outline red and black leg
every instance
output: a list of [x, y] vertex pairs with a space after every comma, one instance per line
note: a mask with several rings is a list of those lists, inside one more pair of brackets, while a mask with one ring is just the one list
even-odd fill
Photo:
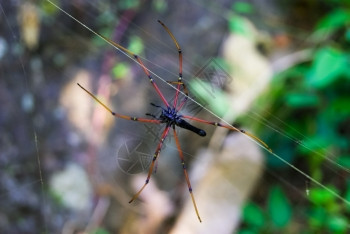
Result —
[[168, 108], [169, 106], [169, 105], [167, 101], [152, 77], [149, 71], [145, 66], [139, 56], [135, 54], [131, 51], [120, 45], [114, 42], [100, 34], [97, 34], [114, 46], [119, 49], [125, 52], [134, 57], [134, 58], [139, 64], [142, 68], [145, 73], [149, 79], [149, 80], [163, 102]]
[[149, 182], [151, 175], [157, 159], [161, 151], [161, 150], [163, 143], [169, 132], [170, 126], [166, 126], [162, 134], [161, 139], [157, 147], [152, 160], [145, 183], [137, 193], [133, 196], [129, 202], [130, 203], [134, 201], [138, 197]]
[[238, 129], [238, 128], [216, 122], [204, 120], [195, 117], [189, 116], [182, 116], [182, 118], [189, 119], [194, 121], [216, 126], [226, 128], [230, 130], [240, 132], [248, 136], [265, 147], [268, 151], [272, 152], [272, 150], [266, 143], [256, 136], [250, 133], [245, 131], [246, 130]]
[[[130, 203], [137, 198], [149, 182], [152, 172], [158, 157], [161, 151], [164, 141], [168, 134], [170, 129], [170, 126], [166, 126], [166, 127], [161, 136], [161, 139], [157, 147], [153, 157], [151, 165], [148, 172], [147, 178], [144, 185], [141, 188], [132, 198], [129, 202]], [[115, 117], [124, 119], [129, 120], [141, 122], [152, 123], [158, 124], [163, 123], [159, 120], [150, 119], [133, 117], [118, 114], [114, 112], [102, 102], [94, 95], [93, 94], [78, 83], [78, 86], [81, 88], [100, 104]]]
[[124, 119], [129, 120], [141, 122], [152, 123], [159, 124], [163, 123], [159, 120], [151, 119], [144, 118], [132, 117], [124, 115], [119, 114], [114, 112], [101, 101], [94, 95], [93, 94], [78, 83], [78, 86], [82, 89], [87, 93], [95, 100], [101, 105], [115, 117]]
[[[182, 86], [184, 90], [185, 94], [187, 89], [186, 89], [184, 84], [182, 80], [182, 75], [183, 77], [182, 70], [182, 66], [183, 62], [182, 51], [175, 37], [169, 29], [162, 21], [158, 20], [158, 21], [163, 27], [165, 29], [172, 39], [177, 49], [179, 57], [179, 74], [178, 81], [176, 82], [169, 82], [167, 83], [176, 84], [177, 86], [176, 92], [175, 96], [173, 106], [175, 109], [180, 110], [181, 108], [177, 108], [178, 97], [179, 95], [181, 85]], [[188, 94], [187, 93], [185, 98], [187, 99]], [[181, 106], [182, 107], [183, 105], [184, 104], [180, 104]], [[183, 100], [182, 102], [184, 102]]]
[[183, 169], [186, 181], [188, 186], [189, 192], [191, 196], [192, 202], [195, 209], [195, 211], [200, 222], [202, 222], [202, 221], [199, 214], [197, 206], [195, 200], [192, 190], [191, 184], [189, 178], [185, 163], [183, 153], [180, 146], [179, 140], [176, 133], [175, 126], [173, 126], [173, 131], [176, 144], [179, 155]]

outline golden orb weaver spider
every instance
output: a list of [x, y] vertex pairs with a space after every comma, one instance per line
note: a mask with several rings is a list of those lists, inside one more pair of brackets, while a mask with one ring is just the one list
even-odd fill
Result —
[[[166, 81], [170, 84], [176, 85], [176, 91], [173, 103], [170, 105], [157, 85], [151, 75], [149, 71], [138, 56], [129, 50], [122, 46], [97, 33], [101, 37], [105, 40], [119, 49], [134, 57], [134, 58], [141, 67], [160, 98], [165, 106], [163, 107], [151, 103], [152, 105], [162, 109], [161, 115], [158, 117], [151, 114], [145, 114], [153, 118], [141, 118], [118, 114], [114, 112], [94, 95], [78, 83], [78, 86], [81, 88], [100, 104], [116, 118], [140, 122], [158, 124], [165, 124], [165, 127], [162, 133], [160, 141], [153, 156], [152, 162], [149, 168], [145, 183], [138, 192], [134, 194], [129, 203], [133, 202], [138, 197], [149, 182], [150, 178], [155, 166], [156, 161], [160, 153], [165, 139], [168, 135], [171, 127], [172, 128], [176, 145], [183, 169], [188, 188], [196, 214], [200, 222], [202, 222], [196, 203], [187, 171], [183, 154], [175, 128], [177, 126], [191, 131], [203, 137], [206, 136], [206, 132], [203, 130], [194, 126], [185, 120], [186, 119], [206, 124], [225, 128], [234, 131], [240, 132], [246, 135], [263, 146], [271, 152], [272, 151], [265, 142], [252, 134], [232, 126], [223, 124], [216, 122], [205, 120], [190, 116], [179, 114], [180, 109], [181, 110], [188, 99], [189, 93], [182, 78], [182, 51], [177, 41], [172, 33], [164, 23], [159, 20], [158, 21], [170, 36], [174, 43], [178, 51], [179, 61], [179, 76], [177, 81]], [[185, 94], [183, 99], [178, 103], [180, 90]]]

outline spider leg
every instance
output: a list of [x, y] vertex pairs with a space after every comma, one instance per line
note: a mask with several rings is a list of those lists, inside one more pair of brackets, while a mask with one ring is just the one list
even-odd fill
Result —
[[176, 108], [178, 99], [179, 91], [181, 84], [184, 88], [184, 85], [182, 81], [182, 62], [183, 60], [182, 55], [182, 51], [175, 37], [169, 29], [162, 21], [158, 20], [158, 21], [163, 27], [165, 29], [172, 39], [178, 51], [179, 57], [179, 75], [177, 83], [177, 88], [173, 105], [174, 108]]
[[139, 64], [142, 68], [145, 73], [149, 79], [152, 85], [155, 89], [159, 96], [162, 100], [164, 104], [168, 107], [169, 107], [169, 105], [163, 94], [160, 90], [158, 86], [153, 79], [150, 73], [139, 57], [139, 56], [135, 54], [129, 50], [122, 46], [114, 42], [109, 39], [98, 33], [97, 34], [114, 46], [119, 49], [125, 52], [134, 57], [134, 58]]
[[141, 188], [131, 199], [129, 202], [130, 203], [134, 201], [138, 197], [149, 182], [154, 166], [157, 159], [160, 153], [163, 143], [169, 132], [170, 126], [167, 126], [163, 132], [161, 138], [161, 139], [154, 154], [151, 165], [150, 166], [148, 173], [147, 178], [144, 185]]
[[155, 120], [157, 118], [154, 114], [148, 113], [145, 114], [145, 115], [153, 117]]
[[78, 83], [77, 83], [79, 87], [85, 91], [88, 94], [96, 101], [100, 104], [115, 117], [124, 119], [129, 120], [141, 122], [153, 123], [160, 124], [161, 122], [160, 120], [154, 119], [140, 118], [136, 117], [132, 117], [124, 115], [119, 114], [114, 112], [102, 102], [94, 95], [93, 94]]
[[200, 222], [202, 222], [202, 221], [199, 214], [197, 207], [192, 190], [191, 184], [189, 178], [185, 163], [183, 153], [180, 146], [179, 140], [176, 133], [175, 128], [175, 126], [173, 126], [173, 128], [174, 136], [177, 148], [178, 149], [179, 155], [183, 169], [186, 181], [188, 186], [189, 192], [191, 196], [192, 202], [195, 209], [195, 211]]
[[174, 84], [178, 84], [182, 85], [183, 91], [185, 93], [185, 97], [184, 98], [181, 102], [177, 108], [177, 111], [180, 111], [182, 107], [183, 107], [187, 100], [189, 95], [189, 92], [184, 82], [180, 81], [176, 81], [172, 82], [173, 81], [167, 81], [167, 83]]
[[238, 129], [238, 128], [227, 125], [221, 124], [221, 123], [204, 120], [195, 117], [189, 116], [182, 116], [182, 118], [184, 118], [207, 124], [216, 126], [226, 128], [230, 130], [240, 132], [248, 136], [254, 140], [259, 143], [263, 146], [269, 151], [272, 152], [272, 150], [266, 143], [256, 136], [250, 133], [245, 131], [246, 130]]

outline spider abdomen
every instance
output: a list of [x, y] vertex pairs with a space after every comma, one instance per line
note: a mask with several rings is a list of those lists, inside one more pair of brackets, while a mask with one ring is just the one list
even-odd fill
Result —
[[206, 132], [203, 130], [196, 127], [192, 125], [186, 121], [182, 119], [178, 119], [175, 124], [180, 127], [191, 131], [203, 137], [206, 136]]

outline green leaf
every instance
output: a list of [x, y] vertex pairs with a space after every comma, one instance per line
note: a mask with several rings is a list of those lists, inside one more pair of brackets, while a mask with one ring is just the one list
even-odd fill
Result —
[[315, 55], [315, 59], [313, 63], [309, 73], [307, 77], [307, 82], [309, 86], [316, 88], [324, 88], [340, 77], [340, 75], [346, 71], [348, 65], [346, 57], [341, 51], [335, 49], [330, 47], [326, 47], [319, 50]]
[[253, 229], [245, 228], [240, 230], [239, 229], [238, 234], [257, 234], [262, 233], [258, 230]]
[[319, 105], [320, 103], [320, 101], [317, 95], [313, 94], [305, 93], [288, 93], [285, 98], [287, 99], [285, 101], [287, 105], [288, 105], [295, 108], [310, 107], [314, 107]]
[[347, 116], [350, 115], [350, 104], [349, 106], [350, 100], [350, 96], [346, 97], [341, 97], [339, 96], [338, 98], [331, 102], [330, 107], [330, 111], [334, 112], [337, 116], [342, 115], [344, 115], [345, 117], [349, 117]]
[[350, 155], [343, 155], [338, 157], [336, 162], [340, 165], [346, 168], [350, 168]]
[[319, 206], [315, 206], [317, 207], [312, 207], [312, 209], [309, 216], [308, 221], [310, 228], [318, 230], [316, 229], [318, 229], [323, 226], [324, 223], [327, 218], [327, 214], [326, 210], [323, 207]]
[[128, 49], [134, 53], [134, 54], [138, 54], [138, 55], [142, 53], [144, 49], [144, 47], [142, 39], [136, 36], [132, 36], [130, 41]]
[[211, 109], [215, 113], [220, 116], [223, 116], [227, 111], [230, 107], [230, 105], [227, 100], [227, 98], [224, 92], [209, 82], [206, 82], [200, 79], [192, 79], [189, 84], [189, 86], [192, 92], [199, 100], [196, 101], [202, 101], [203, 106], [204, 105], [209, 105], [209, 109]]
[[[348, 180], [347, 183], [347, 187], [346, 192], [344, 197], [349, 203], [350, 201], [350, 180]], [[344, 208], [349, 212], [350, 210], [350, 205], [348, 203], [344, 203], [346, 207]]]
[[167, 1], [163, 0], [153, 0], [152, 3], [153, 7], [157, 12], [161, 13], [165, 12], [168, 8], [168, 4]]
[[323, 19], [321, 19], [316, 27], [316, 30], [323, 29], [332, 30], [337, 29], [350, 23], [350, 11], [338, 8], [325, 16]]
[[118, 23], [118, 20], [115, 14], [114, 14], [110, 11], [105, 11], [101, 13], [103, 14], [98, 15], [96, 19], [96, 23], [101, 26], [108, 25], [112, 24], [115, 25]]
[[[46, 0], [41, 0], [40, 3], [40, 9], [44, 12], [51, 16], [57, 14], [59, 11], [60, 10], [48, 1]], [[50, 0], [59, 7], [62, 7], [60, 1], [56, 0]]]
[[[345, 28], [350, 22], [350, 11], [345, 10], [340, 8], [338, 8], [325, 16], [325, 17], [321, 19], [316, 27], [314, 32], [311, 37], [316, 42], [324, 41], [326, 39], [332, 35], [338, 30], [342, 28], [343, 27]], [[344, 37], [348, 36], [346, 31]]]
[[233, 15], [229, 20], [229, 28], [231, 32], [243, 35], [244, 36], [251, 38], [253, 37], [250, 25], [246, 19], [242, 17], [235, 15]]
[[330, 231], [331, 230], [333, 232], [338, 232], [345, 233], [345, 232], [347, 229], [348, 225], [348, 221], [345, 217], [337, 215], [338, 216], [330, 216], [327, 220], [327, 225]]
[[235, 2], [232, 7], [235, 12], [240, 13], [251, 13], [253, 12], [253, 8], [252, 4], [246, 2], [240, 1], [236, 2]]
[[112, 73], [114, 77], [114, 78], [119, 79], [120, 79], [124, 78], [127, 74], [129, 70], [129, 66], [127, 64], [123, 63], [118, 63], [117, 65], [112, 68]]
[[250, 202], [246, 204], [243, 210], [243, 219], [247, 224], [252, 226], [261, 227], [264, 225], [264, 221], [265, 221], [264, 215], [260, 207], [257, 205], [251, 202]]
[[270, 189], [270, 191], [268, 201], [268, 210], [273, 223], [276, 227], [282, 228], [288, 225], [291, 219], [292, 211], [292, 209], [290, 203], [288, 199], [280, 187], [275, 186]]
[[[323, 205], [328, 204], [334, 202], [336, 198], [334, 194], [323, 188], [311, 188], [309, 193], [309, 197], [310, 201], [311, 201], [317, 205]], [[334, 188], [327, 187], [330, 189], [336, 192]]]
[[332, 142], [329, 141], [329, 137], [328, 139], [327, 136], [315, 135], [316, 136], [309, 137], [303, 140], [302, 140], [301, 144], [298, 145], [298, 151], [304, 154], [307, 154], [315, 152], [322, 152], [326, 150], [327, 148]]
[[345, 38], [348, 43], [350, 40], [350, 29], [348, 28], [347, 27], [345, 34]]
[[[99, 37], [100, 36], [95, 35], [92, 39], [93, 44], [98, 47], [106, 47], [106, 45], [108, 45], [104, 40]], [[103, 35], [107, 37], [110, 37], [107, 35], [112, 35], [112, 28], [110, 28], [104, 27], [99, 30], [99, 34]]]

